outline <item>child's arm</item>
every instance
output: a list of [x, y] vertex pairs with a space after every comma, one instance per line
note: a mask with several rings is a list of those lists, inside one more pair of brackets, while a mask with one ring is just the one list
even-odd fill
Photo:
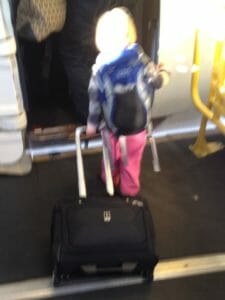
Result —
[[89, 95], [89, 113], [87, 121], [86, 135], [93, 135], [95, 134], [99, 124], [99, 121], [101, 113], [101, 106], [100, 102], [98, 98], [99, 93], [98, 86], [96, 80], [96, 78], [93, 74], [90, 80], [88, 91]]
[[168, 84], [170, 77], [170, 72], [166, 69], [164, 65], [162, 64], [155, 65], [154, 63], [150, 61], [146, 66], [144, 69], [144, 75], [146, 78], [148, 83], [150, 83], [154, 88], [158, 89], [167, 84]]
[[158, 89], [165, 85], [169, 82], [170, 77], [170, 73], [167, 69], [163, 64], [159, 64], [157, 65], [152, 61], [150, 60], [149, 55], [148, 57], [140, 47], [140, 58], [143, 65], [143, 78], [146, 83], [151, 85], [155, 88]]

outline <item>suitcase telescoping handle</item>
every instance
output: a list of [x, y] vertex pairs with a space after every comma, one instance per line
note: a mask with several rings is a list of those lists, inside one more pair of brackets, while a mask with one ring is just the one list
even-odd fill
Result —
[[[87, 193], [85, 177], [84, 170], [83, 160], [81, 146], [81, 134], [86, 132], [86, 126], [80, 126], [82, 127], [77, 127], [75, 131], [76, 154], [77, 166], [78, 183], [79, 197], [81, 198], [85, 198], [87, 197]], [[103, 158], [104, 165], [106, 178], [106, 187], [107, 193], [111, 196], [115, 195], [114, 194], [114, 190], [111, 171], [110, 163], [109, 154], [108, 150], [104, 142], [102, 142]]]

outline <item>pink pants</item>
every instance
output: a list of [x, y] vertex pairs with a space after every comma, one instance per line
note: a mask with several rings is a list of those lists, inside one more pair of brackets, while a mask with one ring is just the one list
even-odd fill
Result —
[[[126, 152], [126, 159], [124, 159], [121, 150], [121, 145], [120, 141], [113, 133], [109, 132], [104, 132], [108, 138], [108, 146], [111, 158], [112, 167], [112, 171], [113, 181], [116, 188], [119, 184], [120, 193], [125, 196], [136, 196], [140, 189], [140, 179], [139, 181], [140, 173], [141, 162], [146, 142], [146, 129], [141, 132], [136, 134], [125, 136]], [[101, 175], [104, 182], [105, 180], [105, 175], [103, 163], [102, 164], [102, 171]]]

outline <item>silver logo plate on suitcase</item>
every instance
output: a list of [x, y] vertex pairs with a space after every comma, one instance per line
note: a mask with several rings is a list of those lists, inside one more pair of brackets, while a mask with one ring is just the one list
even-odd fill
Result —
[[105, 211], [104, 210], [103, 215], [104, 222], [110, 222], [111, 220], [111, 212], [109, 211]]

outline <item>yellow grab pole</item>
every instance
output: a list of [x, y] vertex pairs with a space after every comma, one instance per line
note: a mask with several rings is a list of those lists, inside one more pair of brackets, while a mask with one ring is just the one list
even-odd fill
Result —
[[196, 30], [195, 36], [194, 51], [193, 65], [192, 74], [191, 88], [193, 101], [196, 106], [207, 118], [211, 120], [213, 117], [213, 113], [203, 102], [200, 97], [199, 92], [199, 84], [200, 64], [200, 55], [199, 36], [199, 30]]
[[[218, 64], [217, 68], [218, 76], [217, 81], [216, 94], [215, 98], [211, 100], [213, 104], [214, 108], [214, 120], [218, 122], [220, 122], [220, 117], [223, 112], [224, 108], [223, 107], [223, 101], [224, 93], [223, 88], [224, 90], [225, 69], [225, 60], [223, 56], [224, 42], [223, 43], [221, 41], [219, 50], [220, 52], [220, 57], [218, 60]], [[225, 127], [223, 130], [224, 134], [225, 132]]]
[[220, 89], [223, 85], [225, 77], [225, 62], [223, 56], [224, 41], [216, 41], [213, 73], [211, 83], [211, 92], [209, 97], [209, 101], [213, 106], [214, 111], [212, 120], [217, 126], [222, 133], [225, 134], [225, 128], [224, 124], [220, 121], [220, 117], [223, 110], [222, 96], [220, 90]]
[[200, 64], [200, 57], [199, 34], [199, 30], [197, 30], [195, 36], [193, 67], [192, 80], [191, 84], [192, 90], [192, 95], [193, 101], [196, 106], [203, 114], [198, 135], [197, 139], [194, 145], [190, 146], [191, 151], [198, 157], [203, 157], [211, 153], [213, 153], [223, 148], [223, 145], [220, 143], [207, 143], [205, 136], [206, 131], [206, 127], [208, 119], [215, 121], [216, 125], [221, 128], [220, 122], [214, 120], [214, 114], [212, 110], [211, 112], [212, 104], [216, 98], [217, 92], [218, 76], [220, 69], [220, 64], [223, 46], [223, 43], [219, 41], [216, 42], [214, 58], [209, 97], [207, 105], [204, 104], [200, 97], [198, 88], [199, 84]]

